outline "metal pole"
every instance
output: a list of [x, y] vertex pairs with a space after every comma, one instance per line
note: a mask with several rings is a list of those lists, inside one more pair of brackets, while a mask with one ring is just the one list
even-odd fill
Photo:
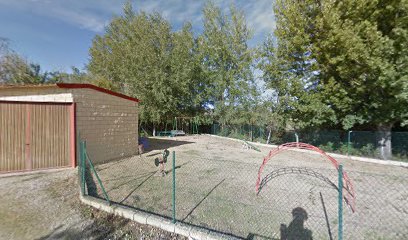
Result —
[[299, 143], [298, 145], [299, 141], [299, 137], [297, 133], [296, 132], [294, 133], [295, 135], [297, 146], [298, 147], [299, 147]]
[[338, 240], [342, 240], [343, 238], [343, 165], [339, 165], [338, 174], [338, 187], [339, 191], [338, 200], [338, 225], [339, 223], [338, 230]]
[[350, 153], [351, 141], [351, 135], [352, 131], [350, 131], [348, 132], [348, 136], [347, 151], [347, 152], [348, 157]]
[[86, 142], [84, 141], [82, 141], [80, 145], [81, 152], [81, 156], [80, 158], [82, 162], [81, 161], [82, 167], [82, 183], [81, 181], [82, 191], [83, 195], [85, 195], [85, 186], [86, 182], [85, 178], [86, 172]]
[[253, 126], [251, 123], [251, 142], [253, 142]]
[[110, 205], [111, 203], [108, 195], [103, 185], [102, 181], [99, 176], [92, 162], [86, 152], [85, 150], [85, 155], [87, 159], [90, 166], [90, 167], [94, 173], [97, 179], [100, 186], [105, 197], [105, 198], [109, 204]]
[[172, 171], [172, 183], [173, 181], [172, 188], [172, 222], [175, 223], [176, 223], [176, 185], [175, 170], [176, 168], [175, 163], [176, 159], [175, 155], [175, 151], [173, 151]]

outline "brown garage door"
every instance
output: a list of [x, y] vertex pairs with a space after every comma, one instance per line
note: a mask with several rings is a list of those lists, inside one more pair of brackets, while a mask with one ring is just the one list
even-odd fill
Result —
[[49, 168], [65, 167], [71, 165], [71, 135], [71, 124], [71, 104], [45, 104], [6, 102], [0, 102], [0, 172], [42, 169]]

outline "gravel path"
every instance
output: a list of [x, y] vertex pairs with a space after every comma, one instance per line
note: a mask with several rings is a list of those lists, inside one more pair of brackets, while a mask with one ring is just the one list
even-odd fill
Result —
[[182, 239], [184, 238], [144, 225], [140, 225], [125, 219], [114, 216], [94, 209], [80, 203], [78, 196], [79, 191], [77, 181], [77, 169], [67, 169], [63, 170], [42, 172], [11, 176], [0, 175], [0, 239], [16, 239], [20, 240], [27, 239]]

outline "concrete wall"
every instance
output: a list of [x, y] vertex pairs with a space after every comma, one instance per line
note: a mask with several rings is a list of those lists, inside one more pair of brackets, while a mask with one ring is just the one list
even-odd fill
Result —
[[62, 89], [54, 87], [53, 88], [49, 87], [42, 88], [10, 88], [0, 89], [0, 100], [15, 101], [39, 102], [73, 102], [73, 98], [71, 93], [65, 89]]
[[137, 154], [138, 150], [138, 103], [91, 89], [83, 88], [64, 89], [56, 87], [10, 88], [0, 89], [0, 100], [17, 101], [50, 102], [76, 102], [76, 130], [82, 140], [86, 140], [88, 153], [91, 159], [96, 163], [105, 162], [110, 160]]
[[81, 139], [86, 140], [87, 144], [87, 151], [91, 159], [96, 163], [105, 162], [109, 160], [133, 155], [138, 153], [138, 103], [91, 89], [71, 89], [76, 107], [76, 127]]

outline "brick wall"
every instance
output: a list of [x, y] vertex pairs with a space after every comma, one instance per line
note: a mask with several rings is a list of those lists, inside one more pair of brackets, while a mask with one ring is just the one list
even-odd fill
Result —
[[96, 163], [105, 162], [109, 160], [133, 155], [137, 154], [138, 134], [138, 103], [90, 89], [70, 89], [73, 95], [74, 100], [76, 104], [77, 133], [80, 133], [80, 138], [87, 141], [87, 151], [91, 159]]

